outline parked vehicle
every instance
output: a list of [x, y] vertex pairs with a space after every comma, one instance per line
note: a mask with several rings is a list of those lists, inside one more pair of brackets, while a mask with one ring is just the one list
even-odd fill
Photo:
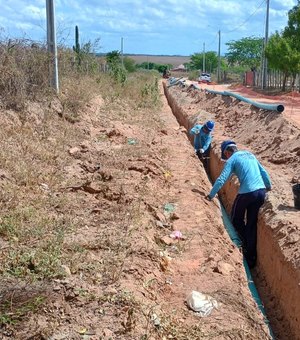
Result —
[[201, 73], [199, 78], [199, 82], [211, 83], [209, 82], [211, 82], [211, 77], [209, 73]]

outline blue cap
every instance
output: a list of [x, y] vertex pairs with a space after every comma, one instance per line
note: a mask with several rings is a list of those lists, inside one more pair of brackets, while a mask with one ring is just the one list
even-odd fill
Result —
[[225, 154], [224, 153], [227, 148], [231, 146], [236, 146], [236, 143], [235, 142], [230, 140], [225, 140], [227, 141], [223, 141], [221, 145], [221, 159], [226, 160]]

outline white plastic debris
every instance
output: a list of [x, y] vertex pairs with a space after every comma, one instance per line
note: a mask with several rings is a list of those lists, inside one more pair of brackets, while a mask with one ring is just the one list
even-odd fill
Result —
[[214, 308], [218, 308], [218, 305], [217, 301], [210, 296], [196, 291], [192, 291], [188, 296], [187, 299], [187, 303], [188, 307], [195, 311], [200, 317], [205, 317], [209, 315], [212, 311]]
[[182, 239], [183, 236], [181, 232], [177, 230], [175, 231], [173, 231], [170, 235], [171, 238], [174, 239]]
[[161, 324], [161, 322], [158, 316], [154, 313], [151, 315], [151, 319], [155, 327], [159, 328]]

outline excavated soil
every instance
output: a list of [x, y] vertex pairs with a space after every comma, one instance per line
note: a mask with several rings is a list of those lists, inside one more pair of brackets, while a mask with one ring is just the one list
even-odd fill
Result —
[[[59, 182], [47, 183], [45, 178], [35, 190], [36, 196], [42, 191], [45, 208], [54, 199], [51, 215], [70, 216], [73, 223], [71, 228], [65, 230], [60, 261], [66, 271], [64, 275], [34, 282], [27, 281], [23, 284], [12, 277], [1, 284], [1, 297], [9, 296], [11, 308], [32, 291], [38, 296], [43, 291], [45, 303], [24, 313], [12, 325], [2, 319], [0, 331], [2, 339], [167, 339], [271, 339], [262, 315], [250, 294], [240, 252], [232, 243], [224, 228], [218, 202], [204, 200], [211, 187], [202, 165], [195, 156], [185, 130], [177, 121], [167, 103], [161, 86], [160, 98], [163, 104], [156, 111], [134, 110], [122, 102], [107, 103], [98, 97], [87, 107], [79, 122], [72, 123], [65, 132], [73, 131], [73, 144], [68, 144], [57, 153], [53, 167], [58, 164], [53, 175], [59, 173]], [[294, 267], [299, 266], [299, 243], [296, 237], [299, 233], [299, 226], [296, 222], [297, 213], [293, 211], [288, 181], [297, 175], [297, 136], [293, 126], [277, 125], [282, 121], [279, 116], [272, 126], [273, 117], [263, 112], [263, 119], [271, 122], [269, 136], [277, 132], [268, 145], [259, 142], [248, 133], [249, 145], [266, 162], [273, 144], [277, 143], [279, 149], [270, 165], [274, 188], [265, 210], [271, 217], [275, 208], [281, 205], [285, 223], [275, 229], [278, 245]], [[224, 126], [227, 134], [242, 140], [241, 127], [244, 119], [238, 115], [248, 109], [238, 103], [233, 123], [223, 110], [232, 110], [232, 103], [224, 103], [218, 99], [206, 100], [204, 94], [189, 93], [173, 87], [170, 91], [180, 106], [197, 120], [199, 109], [215, 108], [217, 121], [216, 140], [220, 139]], [[208, 317], [199, 317], [186, 307], [186, 296], [193, 290], [210, 295], [219, 303]], [[11, 242], [1, 234], [1, 262], [7, 263], [8, 252], [13, 245], [23, 246], [20, 236]], [[287, 155], [276, 137], [284, 135], [290, 133], [294, 151]], [[59, 126], [65, 124], [58, 116], [55, 120], [57, 126], [46, 140], [47, 145], [56, 145]], [[175, 240], [170, 237], [171, 232], [177, 230], [182, 233], [183, 239]], [[1, 178], [1, 186], [7, 188], [9, 175], [7, 171]], [[28, 263], [28, 270], [37, 271], [39, 262]], [[2, 112], [11, 125], [12, 113]], [[20, 186], [25, 197], [29, 189]], [[211, 113], [201, 112], [203, 117], [211, 117]], [[274, 172], [279, 163], [281, 171]], [[258, 129], [255, 136], [261, 136]]]
[[[202, 122], [209, 118], [216, 120], [216, 126], [210, 164], [210, 173], [213, 180], [218, 176], [223, 166], [220, 160], [219, 145], [223, 139], [234, 139], [240, 148], [252, 150], [269, 172], [273, 183], [273, 187], [261, 211], [259, 222], [258, 245], [258, 267], [253, 273], [258, 286], [276, 337], [280, 339], [300, 339], [300, 311], [299, 304], [295, 302], [300, 300], [300, 234], [299, 211], [294, 208], [292, 185], [300, 182], [300, 131], [296, 120], [289, 119], [286, 114], [261, 110], [233, 98], [207, 93], [203, 90], [196, 90], [189, 86], [184, 88], [176, 86], [166, 89], [169, 102], [174, 112], [181, 124], [188, 128], [197, 122]], [[237, 180], [233, 178], [219, 194], [229, 213], [238, 188]], [[246, 97], [249, 90], [235, 88], [231, 91], [238, 91]], [[284, 97], [285, 103], [290, 99]]]

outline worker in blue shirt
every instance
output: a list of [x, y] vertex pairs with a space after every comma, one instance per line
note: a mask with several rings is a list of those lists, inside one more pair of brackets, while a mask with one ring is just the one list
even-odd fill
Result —
[[[221, 158], [227, 161], [220, 175], [215, 182], [211, 191], [207, 197], [210, 201], [216, 194], [230, 177], [233, 174], [237, 176], [240, 183], [240, 187], [232, 208], [231, 219], [234, 226], [240, 235], [242, 240], [246, 259], [250, 268], [254, 267], [256, 263], [257, 253], [256, 247], [257, 239], [257, 223], [259, 210], [265, 200], [266, 191], [271, 190], [271, 182], [268, 173], [252, 153], [248, 151], [239, 151], [235, 142], [228, 140], [221, 143]], [[245, 221], [245, 212], [246, 214], [246, 224]]]
[[190, 134], [195, 136], [194, 137], [194, 146], [195, 152], [201, 161], [203, 161], [204, 166], [208, 167], [207, 166], [207, 161], [206, 161], [209, 156], [211, 141], [212, 141], [212, 137], [211, 133], [214, 128], [214, 124], [215, 125], [213, 121], [208, 121], [203, 125], [197, 124], [190, 130]]

